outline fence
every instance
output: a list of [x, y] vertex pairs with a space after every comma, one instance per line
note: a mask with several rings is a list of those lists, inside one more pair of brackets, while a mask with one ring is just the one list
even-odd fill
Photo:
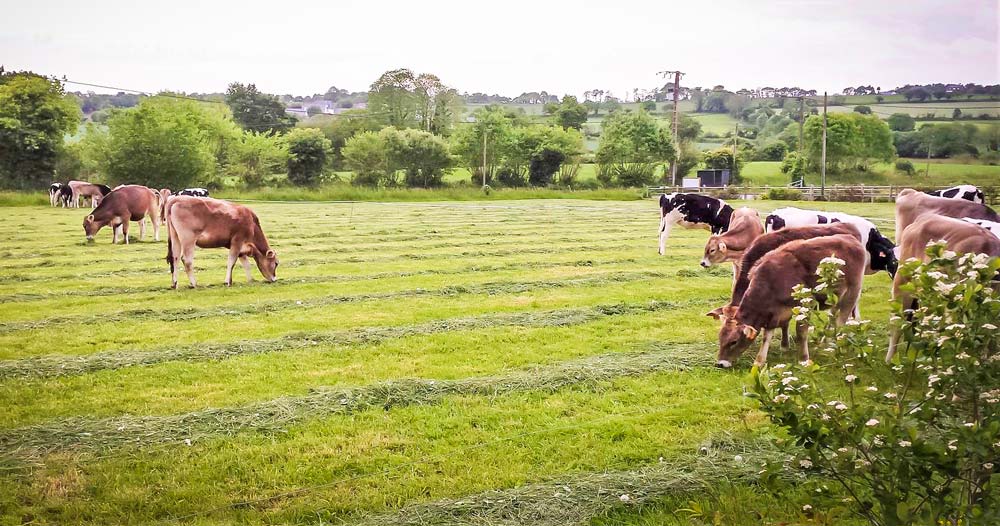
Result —
[[[835, 185], [827, 186], [824, 191], [818, 186], [787, 187], [783, 186], [748, 186], [706, 187], [687, 188], [675, 186], [646, 187], [646, 196], [648, 197], [664, 193], [698, 193], [726, 199], [753, 199], [768, 198], [788, 200], [817, 200], [859, 202], [893, 202], [900, 191], [907, 188], [923, 191], [936, 190], [940, 188], [912, 186], [896, 186], [860, 185]], [[997, 204], [1000, 200], [1000, 185], [981, 188], [988, 204]]]

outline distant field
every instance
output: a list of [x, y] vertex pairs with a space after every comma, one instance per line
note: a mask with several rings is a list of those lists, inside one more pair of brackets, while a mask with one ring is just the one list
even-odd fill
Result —
[[[973, 184], [981, 186], [1000, 186], [1000, 166], [995, 166], [949, 162], [931, 162], [929, 176], [925, 176], [926, 160], [918, 159], [911, 159], [917, 169], [917, 173], [913, 176], [897, 173], [891, 164], [876, 164], [871, 172], [846, 176], [828, 174], [828, 184], [864, 183], [875, 185], [907, 185], [950, 186], [958, 184]], [[780, 173], [780, 162], [752, 162], [746, 164], [743, 171], [745, 181], [754, 185], [774, 185], [783, 186], [789, 183], [788, 175]], [[819, 175], [807, 175], [806, 180], [807, 184], [819, 185]]]
[[714, 133], [721, 136], [728, 132], [734, 131], [737, 120], [732, 117], [728, 114], [708, 113], [692, 113], [687, 115], [702, 124], [702, 133]]
[[[869, 104], [874, 114], [884, 119], [894, 113], [905, 113], [915, 117], [933, 113], [936, 117], [945, 117], [950, 118], [955, 108], [961, 109], [964, 114], [976, 116], [983, 114], [994, 116], [1000, 116], [1000, 101], [964, 101], [958, 102], [936, 101], [925, 103], [911, 103], [901, 102], [897, 103]], [[828, 106], [828, 112], [852, 112], [855, 104], [851, 105], [835, 106]]]

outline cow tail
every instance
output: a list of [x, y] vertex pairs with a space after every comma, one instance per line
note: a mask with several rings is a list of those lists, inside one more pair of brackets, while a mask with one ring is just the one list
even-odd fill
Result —
[[175, 270], [175, 261], [173, 255], [172, 245], [173, 231], [169, 216], [169, 208], [164, 207], [164, 212], [167, 229], [167, 251], [166, 258], [172, 275]]

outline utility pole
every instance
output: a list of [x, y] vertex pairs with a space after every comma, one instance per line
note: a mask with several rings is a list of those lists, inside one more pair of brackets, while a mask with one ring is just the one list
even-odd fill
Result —
[[484, 127], [483, 148], [483, 165], [482, 169], [483, 183], [483, 188], [487, 187], [487, 146], [488, 128]]
[[680, 153], [678, 136], [679, 122], [679, 112], [678, 108], [679, 102], [679, 83], [684, 73], [680, 71], [662, 71], [658, 74], [666, 78], [670, 75], [674, 75], [673, 104], [673, 137], [675, 149], [675, 160], [671, 161], [671, 181], [674, 186], [678, 186], [676, 170], [677, 170], [676, 155]]
[[799, 96], [799, 128], [798, 147], [798, 151], [801, 156], [803, 146], [803, 140], [804, 118], [804, 102], [803, 97]]
[[927, 156], [925, 172], [925, 177], [929, 177], [930, 163], [931, 159], [932, 137], [928, 139], [927, 150]]
[[825, 188], [826, 166], [827, 140], [827, 92], [824, 92], [823, 105], [823, 117], [822, 140], [821, 169], [821, 197], [825, 199]]
[[737, 172], [737, 166], [738, 144], [738, 137], [739, 125], [737, 121], [735, 128], [733, 143], [733, 156], [732, 173], [730, 183], [733, 184], [736, 182]]

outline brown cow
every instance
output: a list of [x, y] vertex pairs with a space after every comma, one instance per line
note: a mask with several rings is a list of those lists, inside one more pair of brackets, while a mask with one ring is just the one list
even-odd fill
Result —
[[161, 188], [158, 193], [160, 202], [160, 216], [164, 224], [166, 224], [166, 216], [165, 209], [168, 198], [173, 194], [169, 188]]
[[[838, 296], [836, 324], [842, 324], [847, 321], [860, 296], [865, 266], [865, 251], [856, 235], [840, 234], [789, 242], [763, 257], [750, 271], [750, 284], [739, 305], [723, 307], [724, 322], [719, 334], [720, 346], [716, 366], [728, 369], [756, 337], [760, 330], [764, 330], [764, 338], [754, 364], [761, 367], [765, 362], [774, 330], [788, 323], [792, 316], [792, 309], [798, 305], [792, 294], [795, 285], [802, 284], [811, 288], [817, 285], [816, 271], [823, 258], [834, 257], [843, 260], [844, 279], [837, 286], [835, 292]], [[808, 325], [800, 320], [797, 324], [797, 335], [802, 361], [808, 361]]]
[[193, 263], [195, 245], [202, 248], [229, 248], [229, 254], [225, 282], [227, 286], [231, 285], [233, 268], [238, 258], [244, 267], [249, 282], [253, 280], [247, 256], [252, 256], [264, 278], [271, 282], [276, 281], [276, 269], [279, 263], [276, 254], [270, 247], [255, 213], [247, 207], [218, 199], [183, 196], [173, 196], [167, 200], [166, 211], [168, 234], [167, 260], [172, 274], [172, 288], [177, 288], [178, 274], [177, 266], [182, 260], [192, 288], [196, 286]]
[[[899, 244], [901, 252], [900, 260], [905, 261], [911, 258], [921, 261], [927, 261], [926, 249], [929, 242], [941, 240], [945, 242], [947, 249], [957, 253], [985, 254], [989, 256], [1000, 256], [1000, 240], [988, 230], [963, 220], [932, 214], [922, 216], [904, 229]], [[910, 295], [902, 289], [908, 283], [909, 278], [898, 272], [893, 281], [892, 298], [899, 301], [905, 310], [913, 307]], [[899, 336], [899, 328], [890, 327], [890, 340], [886, 360], [890, 362], [895, 352]]]
[[730, 222], [729, 230], [722, 234], [715, 234], [711, 235], [706, 245], [701, 265], [706, 268], [727, 261], [732, 262], [734, 267], [734, 283], [740, 271], [740, 266], [744, 252], [764, 231], [758, 210], [744, 207], [733, 212]]
[[932, 214], [960, 219], [966, 217], [991, 221], [1000, 221], [1000, 216], [988, 206], [962, 199], [955, 199], [932, 196], [912, 189], [903, 189], [896, 198], [895, 217], [895, 234], [897, 243], [901, 243], [902, 232], [908, 226], [914, 223], [921, 215]]
[[113, 229], [113, 244], [117, 242], [119, 226], [124, 237], [124, 243], [129, 244], [128, 234], [130, 221], [138, 221], [140, 225], [140, 240], [145, 236], [145, 218], [147, 214], [151, 219], [154, 231], [154, 239], [159, 242], [159, 204], [156, 192], [144, 186], [136, 185], [126, 185], [115, 190], [107, 195], [96, 209], [84, 219], [83, 225], [87, 239], [92, 240], [98, 231], [105, 226], [110, 224]]
[[72, 180], [67, 183], [72, 192], [72, 201], [70, 207], [79, 209], [81, 200], [90, 197], [92, 208], [96, 208], [100, 203], [104, 196], [112, 191], [108, 186], [104, 185], [95, 184], [83, 181]]

